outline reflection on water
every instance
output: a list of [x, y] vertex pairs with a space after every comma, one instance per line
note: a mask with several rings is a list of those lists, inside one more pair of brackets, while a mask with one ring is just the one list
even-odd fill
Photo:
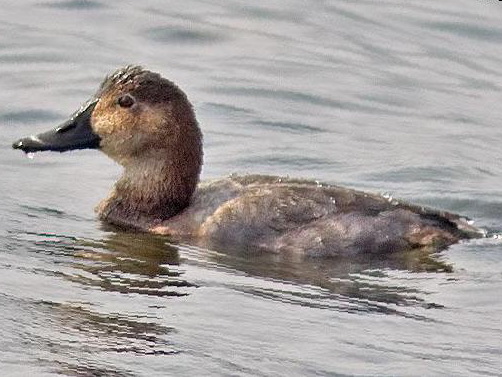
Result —
[[76, 268], [88, 273], [91, 277], [85, 274], [74, 276], [68, 278], [81, 284], [97, 286], [109, 291], [116, 291], [129, 294], [134, 293], [161, 296], [183, 296], [187, 294], [183, 289], [195, 286], [182, 279], [182, 272], [176, 268], [180, 263], [179, 255], [176, 248], [169, 245], [165, 237], [134, 233], [118, 232], [110, 234], [109, 238], [98, 241], [81, 241], [81, 248], [75, 255], [79, 261], [71, 265]]
[[183, 296], [187, 294], [183, 289], [196, 286], [182, 279], [182, 272], [177, 268], [180, 263], [179, 253], [175, 247], [169, 245], [166, 237], [130, 232], [107, 232], [108, 238], [100, 240], [77, 239], [71, 236], [27, 232], [23, 235], [12, 238], [22, 239], [33, 243], [32, 248], [36, 253], [72, 257], [66, 261], [74, 269], [72, 274], [63, 274], [64, 278], [72, 282], [108, 291], [129, 294], [135, 293], [158, 296]]
[[420, 319], [427, 319], [407, 312], [406, 307], [413, 306], [424, 308], [439, 308], [443, 305], [425, 301], [425, 292], [396, 283], [393, 272], [402, 271], [404, 276], [409, 273], [427, 272], [432, 273], [451, 272], [452, 267], [441, 259], [440, 255], [424, 250], [388, 255], [322, 259], [283, 255], [273, 255], [266, 253], [258, 255], [232, 251], [218, 252], [197, 249], [190, 246], [179, 246], [189, 263], [195, 263], [204, 267], [228, 271], [233, 274], [245, 274], [252, 277], [258, 277], [278, 284], [261, 284], [255, 281], [236, 284], [223, 282], [226, 287], [262, 298], [277, 300], [285, 303], [352, 313], [373, 313], [391, 314]]
[[[430, 254], [426, 249], [385, 256], [366, 256], [328, 259], [300, 258], [296, 256], [263, 254], [253, 255], [230, 250], [217, 252], [194, 247], [169, 243], [168, 237], [111, 230], [103, 240], [81, 240], [70, 237], [47, 234], [26, 234], [36, 246], [36, 252], [72, 256], [67, 262], [72, 268], [71, 272], [60, 273], [64, 279], [78, 284], [111, 292], [169, 297], [186, 296], [199, 284], [184, 277], [184, 269], [193, 266], [204, 269], [214, 269], [225, 274], [226, 279], [219, 283], [228, 288], [263, 298], [310, 307], [327, 309], [345, 312], [370, 312], [401, 315], [407, 317], [421, 318], [407, 312], [406, 307], [438, 308], [442, 305], [424, 300], [424, 292], [397, 284], [389, 273], [393, 271], [432, 272], [451, 272], [451, 266], [441, 260], [439, 255]], [[243, 275], [265, 279], [267, 283], [262, 285], [253, 280], [233, 282], [232, 276]]]
[[[128, 353], [138, 355], [170, 355], [178, 352], [168, 337], [175, 329], [155, 324], [154, 319], [142, 318], [133, 318], [121, 314], [101, 312], [82, 306], [47, 303], [40, 303], [39, 311], [51, 321], [51, 330], [59, 334], [56, 338], [35, 337], [30, 340], [36, 347], [46, 349], [50, 355], [44, 360], [50, 368], [66, 375], [103, 375], [122, 376], [128, 374], [113, 368], [105, 363], [97, 363], [95, 359], [96, 355], [119, 354]], [[74, 361], [77, 354], [78, 362]]]
[[[387, 255], [324, 259], [306, 258], [290, 255], [263, 254], [253, 255], [232, 250], [216, 251], [202, 249], [192, 246], [172, 244], [167, 237], [115, 230], [106, 233], [107, 237], [101, 240], [79, 239], [64, 235], [27, 233], [12, 237], [33, 243], [32, 250], [37, 253], [71, 257], [64, 262], [72, 268], [71, 273], [65, 272], [58, 274], [70, 282], [111, 292], [146, 295], [161, 297], [168, 296], [179, 297], [188, 295], [198, 284], [184, 277], [184, 267], [197, 266], [205, 269], [213, 268], [231, 275], [244, 273], [249, 276], [263, 278], [268, 281], [289, 284], [293, 290], [289, 292], [283, 289], [264, 289], [235, 285], [233, 289], [295, 304], [352, 312], [371, 311], [400, 314], [385, 305], [418, 305], [426, 307], [438, 307], [434, 304], [425, 302], [421, 297], [421, 292], [392, 284], [386, 271], [401, 270], [415, 272], [451, 272], [451, 266], [441, 260], [440, 255], [432, 254], [426, 250]], [[300, 291], [303, 286], [316, 287], [318, 297], [314, 297], [311, 293], [303, 295]]]
[[[49, 258], [47, 267], [36, 267], [36, 274], [52, 277], [52, 285], [70, 284], [71, 290], [81, 292], [77, 297], [53, 300], [49, 298], [25, 303], [43, 323], [36, 320], [30, 326], [36, 330], [25, 337], [28, 346], [39, 350], [38, 360], [52, 370], [70, 376], [93, 375], [130, 376], [135, 375], [107, 359], [111, 356], [130, 355], [170, 356], [194, 352], [174, 339], [179, 331], [177, 323], [165, 315], [176, 301], [193, 295], [199, 286], [225, 289], [261, 301], [348, 314], [376, 314], [401, 317], [421, 322], [435, 322], [434, 316], [429, 316], [425, 309], [442, 309], [443, 305], [427, 298], [428, 292], [407, 282], [411, 279], [428, 279], [451, 269], [440, 257], [423, 250], [385, 256], [362, 256], [358, 258], [318, 259], [264, 253], [251, 255], [233, 250], [206, 250], [192, 246], [172, 244], [167, 237], [122, 231], [104, 225], [103, 238], [95, 240], [55, 234], [12, 231], [8, 237], [11, 249], [27, 249], [32, 253]], [[45, 213], [51, 216], [61, 216], [60, 212], [50, 209], [40, 209], [39, 214]]]
[[[40, 360], [49, 367], [68, 376], [95, 375], [127, 376], [132, 375], [105, 365], [107, 361], [97, 362], [96, 355], [120, 354], [149, 355], [171, 355], [179, 352], [169, 339], [175, 328], [157, 323], [158, 319], [150, 311], [166, 307], [168, 298], [185, 296], [197, 286], [183, 279], [183, 271], [179, 268], [180, 258], [176, 248], [168, 245], [163, 237], [121, 232], [108, 232], [103, 240], [87, 240], [65, 235], [28, 233], [21, 234], [12, 232], [9, 237], [12, 245], [23, 245], [35, 253], [57, 258], [59, 263], [36, 273], [55, 277], [56, 281], [51, 284], [59, 285], [61, 280], [79, 285], [84, 293], [90, 289], [97, 292], [85, 295], [80, 298], [58, 302], [47, 300], [25, 303], [37, 318], [32, 325], [36, 331], [25, 338], [28, 345], [41, 351]], [[160, 299], [140, 310], [114, 312], [106, 309], [106, 301], [115, 301], [109, 294], [119, 293], [132, 300], [138, 295], [152, 296]], [[107, 298], [99, 305], [99, 292], [107, 293]], [[37, 323], [41, 317], [45, 323]]]

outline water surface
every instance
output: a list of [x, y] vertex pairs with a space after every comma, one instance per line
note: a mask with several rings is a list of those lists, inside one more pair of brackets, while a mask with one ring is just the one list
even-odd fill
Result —
[[174, 244], [166, 238], [120, 231], [97, 221], [93, 209], [120, 174], [120, 168], [96, 151], [37, 155], [31, 160], [9, 146], [18, 137], [48, 129], [63, 121], [96, 90], [104, 75], [125, 64], [139, 63], [178, 82], [193, 102], [205, 136], [204, 179], [235, 173], [281, 174], [345, 185], [465, 214], [494, 236], [502, 231], [501, 99], [502, 55], [502, 6], [499, 2], [456, 0], [409, 2], [391, 1], [269, 1], [257, 4], [241, 1], [177, 1], [107, 2], [96, 0], [36, 0], [4, 3], [0, 15], [0, 152], [2, 200], [0, 204], [0, 363], [3, 376], [74, 376], [499, 376], [502, 369], [502, 300], [502, 242], [491, 237], [459, 244], [431, 258], [416, 252], [386, 257], [298, 261], [287, 257], [246, 254]]

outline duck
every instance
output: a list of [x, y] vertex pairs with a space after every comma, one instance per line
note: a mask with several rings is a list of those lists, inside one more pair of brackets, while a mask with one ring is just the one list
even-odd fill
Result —
[[462, 240], [481, 237], [483, 233], [466, 218], [456, 214], [400, 201], [381, 195], [303, 179], [264, 175], [230, 175], [224, 178], [199, 182], [203, 159], [202, 132], [195, 115], [194, 109], [186, 94], [173, 82], [156, 73], [135, 65], [130, 65], [119, 69], [106, 77], [95, 94], [66, 121], [59, 126], [46, 132], [23, 138], [13, 143], [13, 148], [29, 153], [48, 151], [62, 152], [80, 149], [98, 149], [123, 167], [123, 172], [107, 197], [96, 206], [96, 213], [103, 222], [134, 231], [155, 233], [203, 247], [297, 255], [311, 257], [328, 257], [367, 254], [386, 254], [417, 249], [438, 251]]

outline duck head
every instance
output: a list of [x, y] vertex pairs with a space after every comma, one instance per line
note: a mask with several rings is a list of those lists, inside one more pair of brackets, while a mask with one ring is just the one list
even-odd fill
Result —
[[138, 66], [127, 66], [106, 77], [96, 94], [64, 123], [52, 130], [17, 140], [12, 147], [28, 153], [43, 151], [57, 151], [62, 152], [78, 149], [99, 149], [116, 161], [125, 166], [134, 161], [163, 153], [170, 157], [188, 158], [200, 168], [202, 151], [201, 147], [202, 137], [191, 105], [184, 92], [172, 82], [155, 73], [145, 70]]
[[123, 176], [116, 184], [112, 195], [100, 208], [101, 217], [110, 218], [112, 211], [122, 211], [118, 216], [146, 215], [164, 218], [171, 216], [187, 206], [197, 184], [202, 164], [202, 136], [191, 104], [183, 91], [172, 82], [151, 71], [145, 70], [138, 66], [127, 66], [106, 77], [95, 95], [63, 124], [50, 131], [17, 140], [12, 147], [28, 153], [43, 151], [65, 151], [90, 148], [98, 149], [125, 167]]

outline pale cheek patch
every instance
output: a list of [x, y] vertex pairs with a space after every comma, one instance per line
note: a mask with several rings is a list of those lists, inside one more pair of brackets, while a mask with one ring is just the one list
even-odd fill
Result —
[[114, 102], [110, 100], [107, 101], [102, 99], [98, 103], [93, 112], [91, 121], [93, 130], [100, 136], [110, 135], [116, 133], [124, 133], [124, 134], [134, 128], [137, 119], [135, 115], [127, 112], [128, 111], [121, 111], [115, 108]]

